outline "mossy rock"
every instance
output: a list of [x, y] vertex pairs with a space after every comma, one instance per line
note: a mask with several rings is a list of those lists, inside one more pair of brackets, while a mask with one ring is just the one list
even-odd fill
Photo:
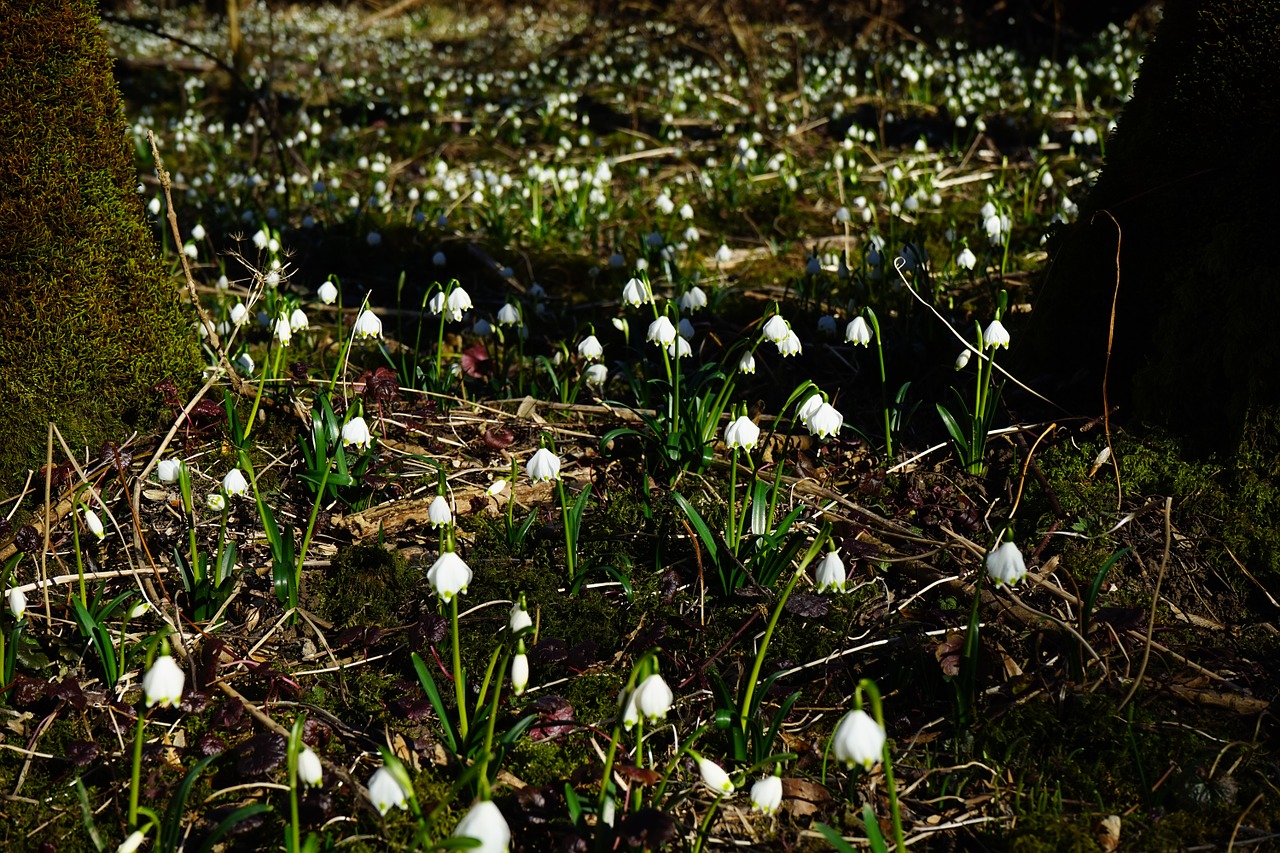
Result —
[[1024, 374], [1056, 374], [1067, 386], [1056, 389], [1058, 401], [1099, 407], [1113, 295], [1117, 293], [1117, 244], [1119, 240], [1118, 292], [1109, 380], [1110, 401], [1130, 421], [1159, 424], [1182, 436], [1194, 452], [1234, 451], [1253, 412], [1280, 405], [1280, 337], [1274, 333], [1274, 318], [1280, 315], [1280, 291], [1265, 252], [1280, 227], [1274, 155], [1280, 142], [1280, 52], [1280, 1], [1179, 0], [1167, 3], [1156, 39], [1144, 60], [1135, 91], [1108, 146], [1106, 166], [1073, 225], [1060, 231], [1054, 264], [1039, 297], [1022, 353]]
[[186, 387], [198, 371], [198, 349], [175, 286], [160, 260], [135, 189], [137, 177], [106, 41], [100, 31], [94, 2], [67, 0], [33, 4], [20, 0], [0, 0], [0, 35], [9, 58], [0, 67], [0, 177], [0, 302], [4, 307], [4, 330], [0, 337], [0, 420], [7, 432], [0, 446], [0, 493], [19, 483], [24, 471], [44, 459], [48, 421], [56, 423], [72, 447], [98, 444], [153, 425], [160, 399], [153, 386], [169, 377]]

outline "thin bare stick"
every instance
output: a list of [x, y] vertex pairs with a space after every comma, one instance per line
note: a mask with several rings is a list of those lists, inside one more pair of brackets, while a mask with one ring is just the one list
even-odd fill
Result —
[[1112, 357], [1120, 277], [1120, 260], [1122, 233], [1119, 223], [1109, 211], [1103, 210], [1094, 216], [1105, 214], [1117, 228], [1117, 240], [1115, 260], [1115, 284], [1109, 317], [1107, 345], [1102, 386], [1103, 416], [1104, 431], [1116, 481], [1117, 495], [1117, 512], [1121, 508], [1123, 499], [1121, 476], [1119, 468], [1119, 461], [1113, 450], [1110, 423], [1110, 408], [1108, 394], [1109, 369]]
[[1160, 595], [1160, 590], [1169, 559], [1171, 546], [1171, 515], [1172, 497], [1167, 497], [1165, 501], [1165, 523], [1164, 527], [1165, 537], [1164, 548], [1161, 562], [1153, 595], [1148, 627], [1146, 634], [1144, 649], [1138, 673], [1125, 697], [1118, 705], [1117, 711], [1122, 710], [1133, 697], [1144, 678], [1152, 645], [1154, 627]]
[[[189, 261], [185, 253], [179, 249], [177, 253], [182, 266], [189, 295], [206, 333], [209, 344], [218, 357], [220, 365], [237, 394], [244, 394], [244, 382], [231, 365], [212, 318], [199, 300]], [[158, 178], [166, 199], [167, 217], [176, 245], [181, 247], [183, 243], [175, 210], [172, 200], [170, 175], [164, 168], [154, 133], [148, 129], [147, 135], [153, 155]]]

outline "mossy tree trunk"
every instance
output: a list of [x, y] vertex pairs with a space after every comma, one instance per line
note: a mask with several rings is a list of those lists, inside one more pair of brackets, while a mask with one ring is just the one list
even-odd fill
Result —
[[106, 438], [124, 438], [131, 427], [151, 427], [157, 410], [156, 383], [170, 377], [187, 386], [197, 370], [197, 347], [174, 283], [162, 264], [136, 188], [138, 181], [118, 90], [111, 73], [112, 62], [91, 0], [0, 0], [0, 44], [6, 45], [0, 69], [0, 205], [0, 325], [0, 420], [6, 435], [0, 443], [0, 493], [20, 482], [24, 470], [43, 461], [48, 421], [56, 422], [71, 444], [95, 446]]

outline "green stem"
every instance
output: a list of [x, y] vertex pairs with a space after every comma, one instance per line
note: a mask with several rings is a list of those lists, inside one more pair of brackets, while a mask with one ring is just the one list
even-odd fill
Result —
[[570, 512], [562, 480], [557, 479], [557, 490], [562, 512], [562, 518], [564, 530], [566, 547], [566, 561], [570, 585], [576, 580], [576, 531], [571, 529], [570, 518]]
[[893, 451], [890, 410], [888, 394], [887, 377], [883, 349], [883, 343], [881, 331], [875, 312], [868, 308], [866, 312], [871, 321], [876, 339], [882, 395], [882, 408], [887, 459], [891, 461], [894, 457]]
[[[500, 676], [495, 683], [492, 703], [488, 719], [483, 753], [480, 762], [478, 782], [478, 794], [481, 800], [490, 800], [491, 794], [487, 766], [492, 756], [492, 744], [494, 737], [503, 680]], [[500, 666], [505, 669], [505, 660]]]
[[736, 557], [738, 552], [738, 538], [736, 524], [737, 503], [736, 498], [736, 475], [739, 449], [736, 445], [732, 450], [729, 483], [729, 500], [727, 518], [727, 542], [733, 555]]
[[144, 727], [145, 723], [145, 708], [139, 707], [132, 760], [129, 812], [129, 828], [136, 828], [139, 805], [140, 778]]
[[251, 433], [267, 383], [278, 374], [279, 365], [284, 347], [278, 342], [275, 347], [275, 357], [273, 361], [269, 355], [264, 358], [263, 371], [251, 411], [243, 432], [246, 442]]
[[288, 853], [300, 853], [301, 846], [299, 812], [297, 789], [297, 768], [299, 752], [299, 743], [303, 718], [299, 717], [295, 722], [290, 733], [287, 761], [288, 783], [290, 794], [290, 839], [291, 843]]
[[[318, 514], [319, 507], [322, 501], [328, 479], [332, 469], [332, 461], [326, 467], [318, 488], [298, 558], [296, 573], [299, 589], [301, 585], [302, 569], [314, 530]], [[225, 524], [225, 510], [224, 512], [224, 526]], [[221, 550], [221, 538], [219, 551]]]
[[72, 524], [73, 538], [73, 542], [75, 550], [77, 572], [79, 583], [80, 598], [83, 606], [87, 608], [87, 597], [84, 574], [83, 562], [78, 532], [79, 528], [79, 520], [73, 518]]
[[751, 674], [746, 684], [742, 702], [739, 708], [739, 727], [746, 734], [754, 693], [771, 639], [785, 604], [804, 572], [803, 564], [794, 573], [774, 609], [753, 665]]
[[725, 795], [719, 794], [708, 810], [707, 814], [701, 824], [698, 833], [697, 839], [695, 842], [692, 853], [700, 853], [705, 839], [707, 837], [712, 819]]
[[469, 727], [465, 701], [465, 681], [461, 663], [458, 627], [458, 600], [456, 594], [451, 600], [451, 628], [452, 650], [454, 682], [459, 722], [459, 729], [462, 739], [466, 739]]
[[[882, 756], [885, 775], [885, 782], [889, 803], [896, 851], [906, 851], [906, 846], [902, 826], [899, 803], [894, 778], [891, 753], [888, 739], [886, 738]], [[885, 730], [884, 718], [880, 696], [877, 686], [869, 679], [863, 679], [859, 685], [859, 690], [865, 690], [870, 697], [874, 718], [881, 729]]]

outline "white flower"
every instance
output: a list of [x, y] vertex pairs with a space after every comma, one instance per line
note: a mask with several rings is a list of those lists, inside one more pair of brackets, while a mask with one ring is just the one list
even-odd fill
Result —
[[446, 603], [450, 602], [456, 595], [465, 592], [473, 575], [472, 571], [462, 558], [453, 552], [445, 552], [439, 556], [428, 571], [427, 580], [438, 596]]
[[177, 482], [179, 478], [181, 467], [181, 460], [175, 459], [166, 459], [158, 462], [156, 466], [156, 473], [157, 477], [162, 483], [171, 484]]
[[233, 497], [246, 495], [249, 489], [249, 485], [243, 474], [237, 467], [229, 471], [225, 476], [222, 483], [223, 489], [227, 496]]
[[428, 302], [428, 309], [433, 316], [439, 315], [444, 310], [446, 302], [445, 294], [441, 291], [437, 291], [431, 297]]
[[845, 337], [846, 342], [850, 342], [862, 346], [867, 346], [872, 339], [872, 331], [863, 317], [859, 315], [852, 320], [846, 328]]
[[654, 673], [645, 678], [628, 697], [624, 713], [624, 725], [629, 731], [641, 718], [653, 721], [665, 717], [675, 698], [670, 688], [660, 674]]
[[198, 223], [191, 229], [190, 234], [191, 238], [196, 241], [202, 241], [205, 237], [207, 233], [202, 224]]
[[646, 283], [633, 276], [624, 286], [622, 297], [622, 301], [632, 307], [637, 307], [647, 302], [653, 302], [653, 297], [651, 291]]
[[301, 308], [295, 308], [289, 316], [289, 324], [291, 331], [296, 332], [305, 330], [309, 328], [309, 321], [307, 316]]
[[750, 798], [753, 809], [767, 815], [771, 815], [777, 811], [781, 804], [783, 792], [782, 779], [775, 775], [771, 775], [762, 778], [754, 783], [750, 791]]
[[678, 337], [666, 347], [669, 355], [675, 358], [681, 358], [691, 355], [691, 347], [687, 340], [683, 337]]
[[839, 723], [832, 738], [832, 749], [837, 759], [849, 768], [858, 763], [868, 770], [881, 760], [886, 734], [882, 727], [873, 720], [864, 710], [855, 710], [846, 715]]
[[706, 294], [699, 286], [695, 285], [683, 294], [681, 296], [679, 300], [679, 306], [681, 310], [693, 313], [707, 306], [708, 302]]
[[486, 491], [489, 496], [495, 498], [505, 490], [508, 484], [507, 479], [499, 478], [493, 481], [489, 486]]
[[101, 521], [95, 511], [86, 508], [83, 512], [84, 523], [88, 530], [97, 538], [101, 541], [105, 536], [105, 531]]
[[603, 354], [603, 348], [598, 338], [593, 334], [584, 338], [578, 345], [577, 350], [579, 355], [583, 358], [589, 361], [599, 360]]
[[230, 310], [230, 318], [233, 324], [238, 325], [243, 325], [249, 320], [249, 312], [247, 307], [242, 303], [238, 303]]
[[529, 678], [529, 662], [526, 654], [521, 653], [514, 656], [511, 665], [511, 680], [513, 691], [516, 696], [522, 695], [527, 686]]
[[219, 492], [211, 492], [206, 497], [206, 506], [211, 510], [219, 512], [223, 511], [226, 506], [226, 501], [223, 495]]
[[274, 335], [283, 347], [290, 344], [292, 333], [289, 317], [282, 314], [276, 321], [274, 325]]
[[526, 466], [526, 471], [532, 482], [536, 483], [560, 479], [561, 460], [552, 452], [545, 448], [540, 448], [530, 459]]
[[15, 620], [21, 620], [25, 612], [27, 605], [27, 600], [24, 592], [19, 588], [15, 587], [8, 591], [7, 597], [9, 608]]
[[704, 784], [713, 791], [719, 794], [727, 795], [734, 793], [735, 787], [725, 770], [716, 763], [699, 756], [698, 761], [699, 773]]
[[321, 301], [326, 304], [334, 304], [338, 296], [338, 290], [332, 281], [326, 281], [318, 289], [317, 294]]
[[382, 333], [382, 325], [381, 321], [373, 311], [369, 309], [365, 309], [357, 318], [354, 329], [356, 337], [361, 338], [373, 338], [380, 337]]
[[139, 618], [146, 614], [150, 609], [150, 603], [143, 601], [135, 605], [130, 610], [128, 614], [128, 618], [133, 619]]
[[739, 361], [738, 367], [739, 371], [745, 374], [754, 374], [756, 370], [756, 363], [752, 352], [748, 351], [743, 354]]
[[676, 328], [664, 314], [651, 322], [648, 328], [646, 339], [661, 346], [666, 346], [672, 343], [678, 336]]
[[813, 414], [817, 412], [821, 405], [825, 402], [821, 394], [815, 393], [807, 398], [797, 411], [796, 416], [799, 421], [808, 427], [809, 420]]
[[246, 351], [237, 356], [235, 362], [245, 373], [252, 374], [255, 368], [255, 364], [250, 354]]
[[1003, 227], [1002, 219], [998, 214], [993, 214], [984, 220], [983, 224], [983, 228], [989, 240], [993, 244], [998, 244], [1001, 242]]
[[465, 312], [472, 309], [473, 305], [472, 301], [466, 290], [459, 286], [454, 288], [449, 294], [446, 302], [449, 319], [454, 322], [459, 322]]
[[363, 417], [355, 415], [342, 427], [342, 437], [344, 444], [357, 446], [362, 449], [368, 449], [372, 444], [374, 440]]
[[185, 673], [169, 655], [163, 655], [156, 658], [142, 680], [146, 704], [149, 707], [159, 704], [163, 707], [175, 706], [180, 703], [185, 682]]
[[407, 809], [407, 796], [406, 791], [387, 768], [381, 767], [371, 777], [367, 785], [369, 798], [380, 813], [384, 816], [393, 806], [403, 810]]
[[656, 206], [661, 214], [665, 215], [669, 215], [675, 210], [674, 202], [665, 191], [656, 198]]
[[956, 262], [958, 267], [968, 270], [974, 270], [977, 260], [975, 255], [966, 245], [962, 250], [957, 257]]
[[967, 348], [958, 353], [954, 363], [955, 370], [959, 371], [964, 369], [970, 361], [971, 355], [971, 351]]
[[790, 327], [786, 320], [776, 313], [764, 324], [763, 333], [766, 339], [775, 344], [779, 344], [786, 340], [790, 332]]
[[522, 606], [520, 602], [516, 602], [512, 607], [509, 613], [509, 630], [514, 634], [533, 626], [533, 621], [531, 616], [526, 609]]
[[718, 264], [724, 264], [729, 262], [732, 258], [732, 253], [726, 244], [721, 244], [715, 255], [715, 259]]
[[842, 593], [846, 591], [846, 585], [847, 575], [846, 568], [837, 551], [830, 551], [819, 564], [815, 572], [815, 577], [817, 592], [821, 593], [830, 590]]
[[694, 211], [690, 204], [686, 203], [680, 207], [678, 212], [681, 219], [686, 220], [692, 220], [694, 217]]
[[738, 418], [727, 426], [725, 430], [725, 442], [729, 448], [741, 448], [749, 451], [755, 447], [758, 441], [760, 433], [760, 428], [744, 415]]
[[608, 378], [608, 368], [602, 364], [597, 363], [589, 366], [585, 372], [585, 380], [588, 385], [599, 387], [604, 385]]
[[510, 303], [506, 303], [499, 310], [497, 316], [497, 322], [501, 325], [516, 325], [520, 323], [520, 313], [518, 308], [514, 305]]
[[436, 527], [446, 526], [452, 524], [453, 520], [452, 513], [447, 499], [441, 495], [437, 495], [430, 504], [428, 510], [428, 519], [431, 526]]
[[1011, 541], [1004, 541], [986, 556], [985, 563], [988, 574], [998, 587], [1004, 584], [1014, 585], [1026, 575], [1027, 571], [1023, 557], [1015, 544]]
[[843, 425], [843, 415], [828, 403], [824, 402], [810, 416], [806, 424], [812, 434], [821, 438], [837, 434]]
[[135, 853], [140, 848], [146, 837], [145, 830], [134, 830], [117, 848], [116, 853]]
[[992, 321], [983, 333], [983, 339], [987, 348], [1008, 347], [1010, 343], [1010, 336], [1007, 330], [999, 319]]
[[507, 853], [511, 839], [511, 831], [499, 808], [490, 800], [482, 800], [475, 803], [459, 822], [452, 833], [452, 837], [469, 838], [480, 841], [479, 845], [468, 849], [477, 853]]
[[802, 344], [795, 332], [789, 330], [785, 338], [776, 344], [779, 353], [784, 357], [788, 357], [802, 353]]
[[309, 748], [304, 748], [297, 756], [297, 774], [299, 779], [304, 785], [313, 787], [321, 784], [323, 773], [322, 764], [317, 754]]

